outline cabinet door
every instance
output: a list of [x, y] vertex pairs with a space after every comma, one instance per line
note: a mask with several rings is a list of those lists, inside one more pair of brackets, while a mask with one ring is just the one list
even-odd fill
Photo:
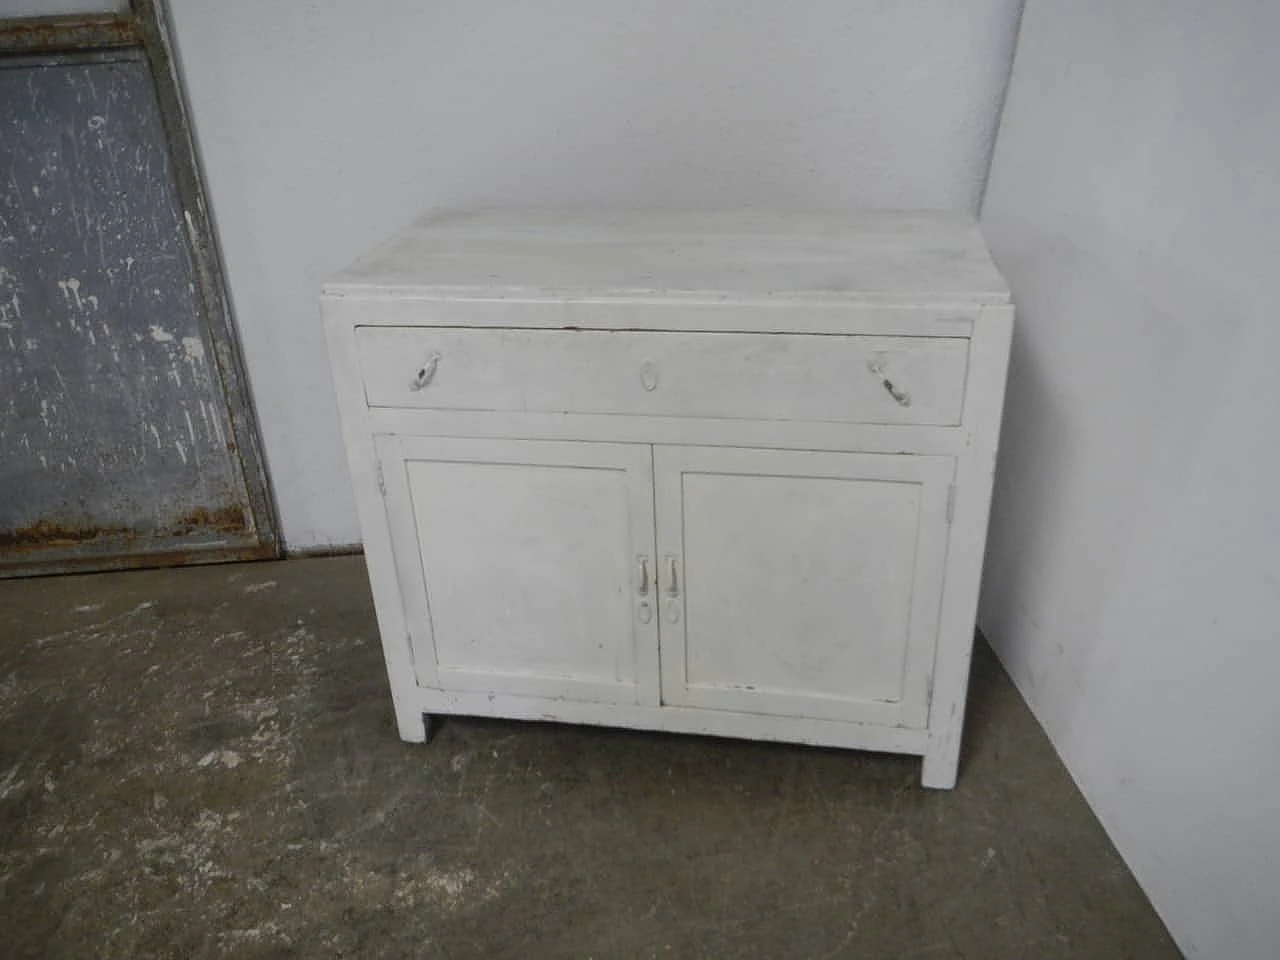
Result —
[[661, 611], [662, 700], [668, 704], [756, 713], [924, 727], [926, 722], [947, 536], [947, 501], [954, 465], [947, 457], [860, 454], [666, 446], [654, 448]]
[[418, 683], [422, 686], [621, 703], [657, 703], [657, 641], [652, 568], [653, 530], [651, 448], [646, 445], [535, 441], [381, 437], [378, 441], [388, 515]]

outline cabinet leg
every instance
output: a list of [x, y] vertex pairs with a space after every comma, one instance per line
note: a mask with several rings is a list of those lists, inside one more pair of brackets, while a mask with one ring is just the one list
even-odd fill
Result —
[[411, 743], [427, 743], [436, 735], [444, 720], [443, 715], [432, 715], [410, 707], [402, 708], [397, 704], [396, 711], [396, 719], [399, 735], [403, 741]]
[[397, 703], [395, 709], [395, 715], [398, 732], [401, 739], [406, 742], [413, 743], [422, 743], [427, 741], [429, 732], [426, 715], [419, 710], [412, 707], [403, 707]]
[[922, 771], [922, 785], [927, 788], [948, 790], [954, 788], [957, 780], [959, 756], [959, 738], [948, 738], [943, 740], [932, 739], [923, 758]]

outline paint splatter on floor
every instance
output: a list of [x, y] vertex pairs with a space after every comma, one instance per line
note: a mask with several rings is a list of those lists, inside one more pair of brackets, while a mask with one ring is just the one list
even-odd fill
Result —
[[1016, 694], [988, 654], [980, 650], [965, 763], [956, 792], [921, 791], [918, 761], [907, 758], [600, 729], [455, 719], [426, 747], [397, 740], [362, 560], [332, 559], [0, 583], [0, 957], [91, 957], [863, 957], [867, 956], [1176, 957], [1178, 953]]

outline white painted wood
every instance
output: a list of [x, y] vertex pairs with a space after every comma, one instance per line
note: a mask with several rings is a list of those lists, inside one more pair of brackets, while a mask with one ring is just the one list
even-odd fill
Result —
[[969, 336], [982, 307], [971, 302], [906, 301], [887, 303], [851, 302], [834, 294], [829, 297], [759, 296], [657, 293], [625, 299], [584, 296], [575, 299], [535, 300], [517, 297], [460, 298], [437, 291], [424, 291], [420, 298], [348, 291], [340, 287], [322, 295], [328, 315], [345, 318], [351, 325], [527, 329], [626, 330], [689, 332], [739, 332], [884, 336], [944, 337]]
[[430, 215], [325, 286], [326, 292], [416, 298], [427, 292], [489, 298], [496, 294], [542, 297], [669, 295], [676, 292], [804, 298], [830, 296], [856, 302], [931, 302], [1008, 303], [1009, 293], [972, 221], [963, 215], [942, 213], [776, 214], [724, 211], [621, 212], [524, 210], [451, 213]]
[[378, 433], [429, 436], [488, 437], [519, 437], [609, 442], [660, 443], [680, 445], [727, 446], [882, 453], [961, 454], [969, 447], [972, 436], [966, 429], [918, 426], [649, 417], [625, 417], [597, 414], [550, 414], [474, 411], [435, 411], [372, 407], [367, 412], [368, 423]]
[[974, 232], [943, 217], [873, 215], [863, 219], [495, 214], [420, 227], [326, 289], [324, 312], [398, 722], [406, 739], [423, 739], [422, 711], [526, 717], [924, 753], [924, 783], [944, 787], [954, 782], [1012, 310]]
[[539, 412], [575, 412], [680, 417], [958, 425], [963, 401], [969, 340], [965, 338], [899, 338], [763, 334], [486, 330], [358, 327], [357, 340], [368, 403], [376, 407]]
[[946, 502], [953, 466], [950, 458], [659, 446], [654, 451], [659, 556], [678, 558], [680, 596], [660, 595], [664, 703], [776, 715], [870, 722], [922, 728], [925, 724], [946, 541]]
[[363, 534], [364, 551], [399, 734], [407, 742], [424, 742], [427, 736], [422, 714], [416, 704], [417, 683], [398, 573], [404, 566], [403, 560], [398, 563], [393, 550], [390, 525], [384, 505], [378, 455], [368, 417], [356, 354], [354, 327], [329, 314], [326, 304], [322, 304], [328, 348], [352, 484]]
[[806, 717], [802, 718], [664, 705], [660, 706], [617, 704], [604, 708], [591, 703], [526, 696], [419, 688], [413, 703], [417, 710], [430, 714], [487, 716], [664, 731], [720, 737], [789, 742], [823, 746], [921, 755], [926, 749], [927, 731], [872, 723], [842, 722]]
[[1013, 307], [986, 307], [973, 339], [970, 355], [970, 386], [966, 398], [964, 418], [973, 439], [968, 451], [958, 459], [946, 578], [939, 629], [929, 727], [929, 743], [923, 766], [922, 783], [929, 787], [950, 789], [956, 782], [987, 529], [1012, 332]]
[[640, 604], [653, 604], [651, 584], [646, 598], [639, 595], [636, 573], [641, 557], [653, 569], [653, 525], [650, 452], [647, 446], [514, 440], [383, 438], [377, 444], [387, 487], [387, 503], [419, 684], [611, 702], [656, 702], [656, 618], [642, 620]]

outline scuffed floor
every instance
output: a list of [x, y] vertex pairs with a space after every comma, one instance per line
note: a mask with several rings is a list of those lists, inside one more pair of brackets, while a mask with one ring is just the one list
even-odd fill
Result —
[[362, 559], [348, 558], [0, 582], [0, 957], [257, 957], [906, 958], [1165, 958], [1178, 952], [1011, 685], [986, 649], [978, 651], [961, 785], [951, 793], [922, 791], [916, 759], [786, 746], [487, 720], [451, 719], [429, 746], [401, 744], [395, 736]]

